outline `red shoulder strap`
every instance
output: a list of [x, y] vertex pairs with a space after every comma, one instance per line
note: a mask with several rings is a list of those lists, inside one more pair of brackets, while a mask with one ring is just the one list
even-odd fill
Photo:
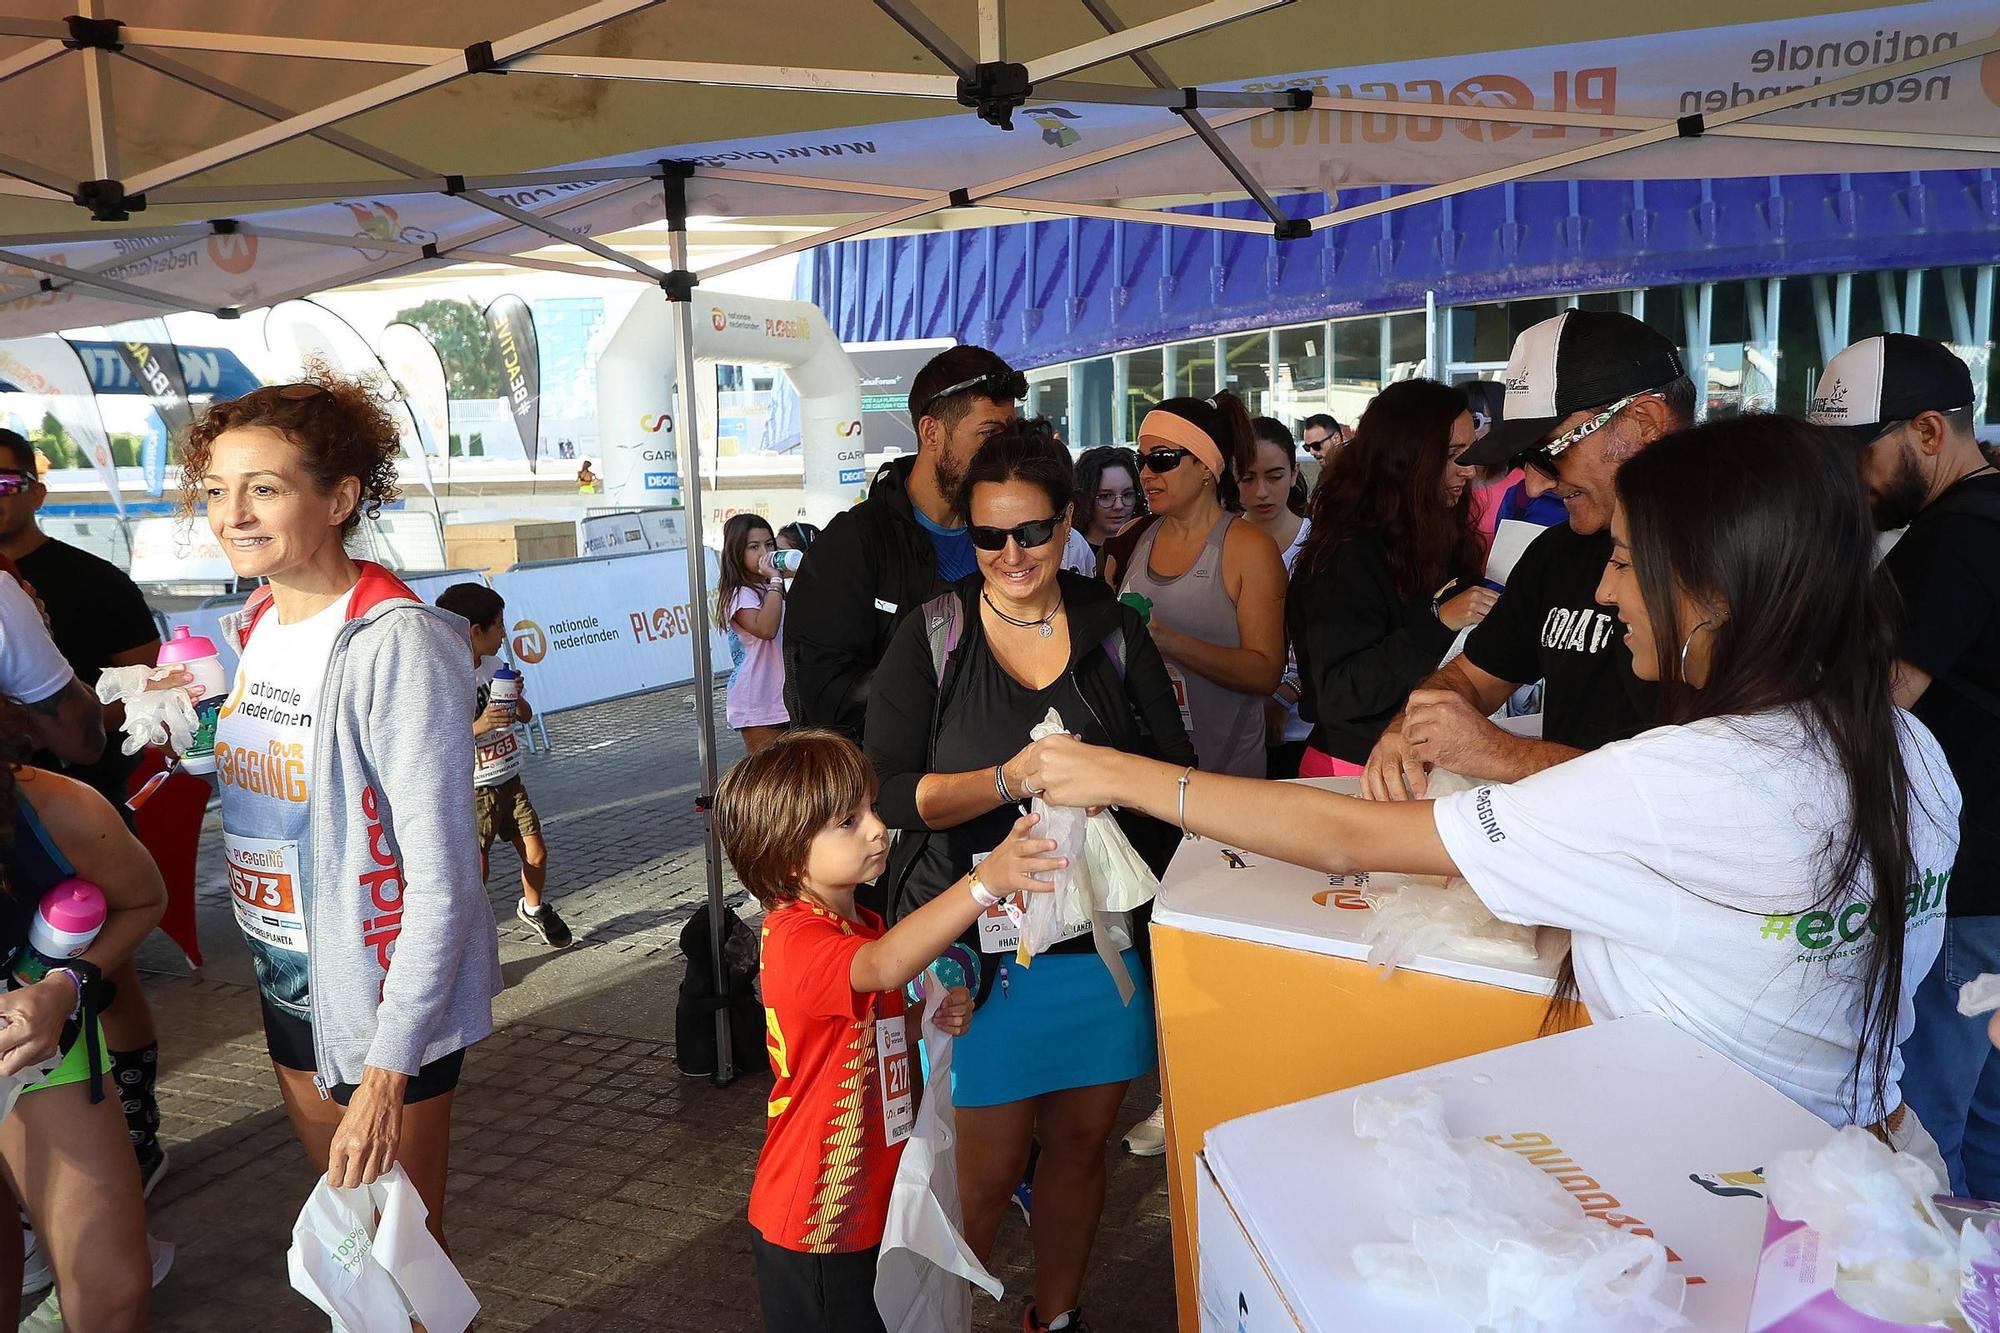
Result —
[[[352, 593], [348, 611], [348, 620], [358, 618], [384, 602], [395, 600], [419, 600], [414, 592], [393, 572], [374, 562], [358, 561], [360, 577]], [[254, 591], [246, 602], [243, 612], [244, 619], [237, 646], [239, 651], [272, 603], [273, 595], [269, 586], [265, 585]]]

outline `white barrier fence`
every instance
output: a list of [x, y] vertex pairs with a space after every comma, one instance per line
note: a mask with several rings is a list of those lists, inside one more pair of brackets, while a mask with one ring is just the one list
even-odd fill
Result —
[[[707, 615], [708, 596], [690, 598], [685, 552], [648, 552], [511, 569], [489, 580], [506, 602], [507, 640], [513, 661], [523, 674], [525, 695], [538, 711], [548, 713], [691, 681], [694, 676], [692, 634], [710, 634], [712, 661], [728, 666], [728, 645]], [[716, 572], [710, 560], [710, 596]]]

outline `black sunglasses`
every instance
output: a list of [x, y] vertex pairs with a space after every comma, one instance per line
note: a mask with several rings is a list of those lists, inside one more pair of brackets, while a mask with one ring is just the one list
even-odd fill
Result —
[[1138, 456], [1142, 468], [1156, 474], [1162, 474], [1174, 471], [1187, 459], [1194, 456], [1194, 451], [1181, 447], [1161, 447], [1149, 451], [1141, 452]]
[[1024, 549], [1034, 549], [1047, 545], [1052, 539], [1059, 524], [1059, 518], [1052, 517], [1044, 519], [1027, 522], [1011, 528], [1003, 528], [979, 525], [968, 525], [967, 531], [972, 545], [977, 549], [990, 552], [1003, 551], [1011, 538]]
[[1024, 372], [1009, 370], [987, 372], [946, 387], [931, 395], [917, 414], [919, 418], [933, 415], [932, 409], [942, 400], [970, 391], [976, 391], [978, 395], [995, 402], [1012, 402], [1026, 397], [1028, 390], [1027, 380]]

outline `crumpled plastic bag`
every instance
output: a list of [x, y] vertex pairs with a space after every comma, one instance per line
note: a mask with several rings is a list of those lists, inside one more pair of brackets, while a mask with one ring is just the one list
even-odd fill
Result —
[[[1067, 858], [1067, 867], [1055, 873], [1053, 892], [1029, 894], [1016, 958], [1023, 966], [1061, 939], [1077, 934], [1092, 923], [1092, 907], [1081, 886], [1086, 846], [1086, 812], [1082, 807], [1052, 806], [1038, 795], [1032, 801], [1031, 812], [1041, 817], [1034, 830], [1036, 837], [1055, 840], [1057, 847], [1048, 855]], [[1066, 733], [1060, 714], [1051, 707], [1044, 720], [1030, 731], [1031, 742]]]
[[1129, 912], [1153, 900], [1159, 890], [1159, 881], [1133, 847], [1112, 812], [1101, 811], [1087, 819], [1083, 868], [1089, 906], [1095, 912]]
[[184, 685], [149, 691], [147, 684], [175, 669], [137, 665], [104, 668], [94, 689], [101, 704], [122, 702], [125, 707], [121, 752], [128, 757], [147, 747], [170, 744], [176, 754], [185, 752], [193, 740], [197, 722], [190, 692]]
[[1943, 1183], [1913, 1154], [1897, 1153], [1861, 1127], [1846, 1126], [1821, 1148], [1783, 1153], [1764, 1170], [1767, 1199], [1778, 1216], [1812, 1227], [1837, 1262], [1834, 1294], [1855, 1310], [1884, 1320], [1918, 1325], [1952, 1319], [1957, 1309], [1960, 1261], [1958, 1241], [1932, 1201]]
[[1475, 962], [1499, 964], [1532, 964], [1537, 957], [1535, 928], [1503, 922], [1494, 917], [1464, 879], [1427, 876], [1372, 876], [1360, 893], [1373, 910], [1362, 931], [1370, 947], [1367, 961], [1380, 967], [1383, 975], [1423, 954], [1445, 952]]
[[1004, 1300], [1004, 1286], [980, 1262], [963, 1239], [963, 1218], [955, 1164], [956, 1129], [950, 1077], [952, 1038], [936, 1026], [936, 1011], [947, 989], [928, 972], [922, 978], [926, 1000], [922, 1035], [927, 1065], [924, 1093], [910, 1138], [905, 1143], [890, 1196], [873, 1289], [877, 1309], [889, 1333], [965, 1333], [970, 1328], [972, 1286], [976, 1285], [997, 1301]]
[[1962, 1017], [1973, 1017], [2000, 1009], [2000, 974], [1982, 974], [1961, 986], [1957, 999], [1957, 1011]]
[[479, 1310], [479, 1303], [425, 1224], [428, 1210], [400, 1167], [393, 1167], [370, 1186], [337, 1190], [322, 1174], [296, 1221], [287, 1263], [293, 1287], [332, 1318], [335, 1333], [410, 1333], [413, 1318], [430, 1333], [463, 1333]]
[[1356, 1136], [1372, 1140], [1394, 1183], [1409, 1241], [1355, 1246], [1351, 1259], [1370, 1286], [1392, 1296], [1439, 1306], [1477, 1327], [1515, 1333], [1579, 1329], [1675, 1329], [1689, 1327], [1680, 1311], [1686, 1285], [1668, 1272], [1666, 1250], [1656, 1239], [1612, 1228], [1584, 1213], [1570, 1193], [1525, 1159], [1478, 1138], [1453, 1138], [1445, 1124], [1442, 1098], [1434, 1088], [1421, 1088], [1406, 1097], [1361, 1097], [1354, 1106]]

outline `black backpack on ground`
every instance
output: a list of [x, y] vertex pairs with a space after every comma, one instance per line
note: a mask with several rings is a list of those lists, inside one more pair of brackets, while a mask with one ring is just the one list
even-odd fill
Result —
[[676, 1063], [684, 1076], [711, 1077], [717, 1069], [716, 1011], [725, 1009], [729, 1015], [732, 1064], [738, 1073], [766, 1068], [764, 1013], [754, 986], [759, 968], [759, 939], [732, 910], [725, 910], [723, 958], [726, 985], [717, 987], [713, 974], [709, 909], [704, 904], [683, 926], [679, 941], [686, 963], [676, 1005]]

